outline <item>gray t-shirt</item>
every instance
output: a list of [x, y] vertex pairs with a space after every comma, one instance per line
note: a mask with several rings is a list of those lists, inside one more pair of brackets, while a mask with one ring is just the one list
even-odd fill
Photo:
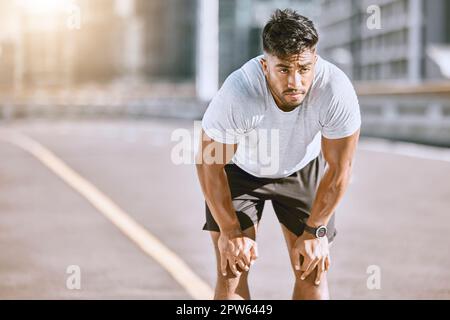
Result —
[[202, 120], [202, 127], [206, 134], [214, 140], [226, 144], [239, 144], [232, 161], [245, 171], [257, 177], [278, 178], [286, 177], [301, 169], [318, 156], [321, 150], [321, 138], [338, 139], [350, 136], [360, 128], [361, 120], [358, 100], [354, 89], [349, 79], [339, 68], [318, 56], [313, 83], [302, 104], [292, 112], [285, 112], [278, 108], [270, 91], [260, 61], [262, 55], [249, 61], [229, 76], [211, 102]]

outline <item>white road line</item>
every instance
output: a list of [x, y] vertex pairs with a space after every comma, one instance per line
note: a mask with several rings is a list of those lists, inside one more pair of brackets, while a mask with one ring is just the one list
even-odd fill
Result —
[[439, 161], [450, 162], [450, 148], [443, 148], [423, 145], [405, 142], [389, 141], [390, 140], [371, 138], [363, 138], [360, 142], [358, 148], [364, 151], [378, 152], [382, 153], [386, 153], [410, 157], [422, 159]]
[[213, 296], [213, 291], [210, 286], [192, 271], [186, 263], [148, 231], [134, 220], [124, 211], [110, 199], [92, 184], [81, 176], [67, 165], [49, 150], [29, 137], [17, 132], [3, 131], [1, 135], [6, 141], [15, 145], [28, 152], [80, 194], [86, 198], [89, 202], [147, 254], [157, 261], [194, 299], [211, 299]]

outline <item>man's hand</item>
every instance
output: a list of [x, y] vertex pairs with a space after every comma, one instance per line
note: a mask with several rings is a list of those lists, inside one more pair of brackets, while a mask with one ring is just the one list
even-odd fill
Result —
[[220, 264], [221, 272], [225, 277], [227, 274], [227, 264], [229, 264], [231, 270], [236, 277], [240, 275], [242, 271], [237, 270], [237, 265], [242, 270], [248, 271], [250, 267], [258, 257], [257, 243], [252, 239], [243, 235], [241, 231], [234, 231], [232, 232], [221, 232], [218, 241], [218, 246], [220, 253]]
[[[300, 280], [305, 280], [314, 270], [317, 266], [317, 275], [315, 281], [315, 285], [319, 285], [322, 279], [323, 274], [328, 271], [330, 266], [329, 245], [327, 237], [320, 238], [316, 238], [305, 231], [296, 241], [292, 250], [294, 265], [295, 269], [302, 271]], [[300, 266], [300, 255], [303, 256], [303, 262]]]

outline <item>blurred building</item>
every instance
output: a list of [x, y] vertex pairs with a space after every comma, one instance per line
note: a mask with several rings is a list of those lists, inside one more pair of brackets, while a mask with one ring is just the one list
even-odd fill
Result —
[[[68, 86], [86, 83], [106, 83], [114, 81], [129, 83], [133, 81], [194, 81], [196, 77], [196, 56], [198, 12], [198, 0], [50, 0], [43, 2], [31, 0], [0, 0], [0, 84], [22, 86]], [[262, 53], [261, 35], [263, 27], [275, 9], [293, 8], [302, 14], [314, 18], [317, 14], [318, 2], [313, 0], [219, 0], [219, 48], [220, 82], [249, 59]], [[67, 24], [70, 13], [61, 5], [45, 13], [39, 12], [43, 3], [75, 4], [80, 10], [80, 28], [69, 28]]]
[[140, 17], [143, 22], [143, 53], [144, 59], [143, 72], [148, 78], [169, 79], [173, 81], [180, 80], [193, 79], [195, 75], [196, 14], [197, 6], [197, 0], [136, 0], [136, 14]]
[[14, 62], [16, 50], [16, 40], [15, 24], [14, 17], [9, 14], [11, 6], [12, 8], [11, 2], [0, 1], [0, 86], [4, 86], [11, 85], [14, 80]]
[[[0, 33], [0, 42], [2, 53], [0, 64], [0, 70], [12, 70], [12, 78], [9, 71], [0, 75], [0, 82], [9, 86], [13, 85], [17, 88], [25, 86], [56, 86], [60, 87], [87, 81], [92, 82], [110, 81], [119, 75], [124, 54], [120, 54], [125, 49], [120, 35], [123, 31], [120, 24], [120, 20], [115, 11], [115, 2], [108, 0], [80, 0], [76, 2], [66, 1], [56, 1], [43, 3], [28, 1], [9, 1], [1, 0], [0, 4], [1, 12], [7, 19], [0, 19], [1, 29], [8, 32]], [[79, 28], [71, 28], [68, 22], [71, 17], [72, 3], [79, 10], [81, 19]]]
[[122, 64], [121, 60], [125, 57], [124, 52], [126, 49], [123, 34], [122, 22], [116, 10], [115, 1], [105, 0], [79, 0], [78, 4], [80, 7], [82, 15], [82, 22], [80, 30], [72, 31], [74, 44], [72, 46], [72, 55], [69, 63], [72, 64], [73, 80], [76, 82], [98, 82], [109, 81], [119, 76], [121, 71]]
[[[436, 64], [427, 56], [427, 51], [435, 45], [450, 43], [450, 1], [444, 0], [436, 0], [430, 1], [416, 0], [321, 0], [321, 15], [318, 21], [320, 35], [321, 39], [319, 48], [322, 55], [338, 65], [350, 76], [355, 80], [374, 81], [378, 80], [405, 81], [415, 83], [425, 80], [442, 78], [440, 70]], [[376, 12], [371, 9], [374, 5], [380, 8], [380, 28], [370, 26], [370, 20]]]
[[[120, 80], [128, 81], [133, 80], [142, 81], [154, 79], [175, 81], [179, 79], [194, 79], [195, 75], [196, 0], [58, 0], [42, 2], [30, 0], [0, 0], [0, 85], [13, 86], [64, 86], [85, 83], [104, 83]], [[69, 28], [68, 21], [71, 14], [69, 5], [75, 5], [80, 13], [80, 28]]]
[[[81, 12], [86, 12], [87, 16], [83, 18], [83, 32], [79, 32], [78, 44], [83, 53], [80, 55], [91, 57], [94, 69], [88, 66], [84, 69], [80, 63], [75, 69], [79, 72], [77, 79], [85, 79], [93, 76], [97, 79], [110, 80], [115, 78], [127, 80], [164, 81], [193, 80], [195, 76], [196, 6], [196, 0], [82, 0]], [[92, 74], [88, 70], [96, 70], [96, 74]]]
[[250, 40], [252, 21], [252, 0], [219, 0], [219, 7], [219, 77], [222, 82], [228, 75], [241, 66], [251, 57], [250, 46], [251, 48], [251, 38]]

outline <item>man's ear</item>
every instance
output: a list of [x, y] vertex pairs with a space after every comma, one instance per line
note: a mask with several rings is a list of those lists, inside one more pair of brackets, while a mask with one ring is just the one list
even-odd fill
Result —
[[267, 60], [266, 62], [265, 58], [261, 58], [260, 60], [261, 66], [262, 64], [263, 71], [266, 75], [267, 72]]
[[317, 62], [318, 58], [317, 51], [317, 47], [315, 47], [313, 52], [315, 57], [315, 62]]

